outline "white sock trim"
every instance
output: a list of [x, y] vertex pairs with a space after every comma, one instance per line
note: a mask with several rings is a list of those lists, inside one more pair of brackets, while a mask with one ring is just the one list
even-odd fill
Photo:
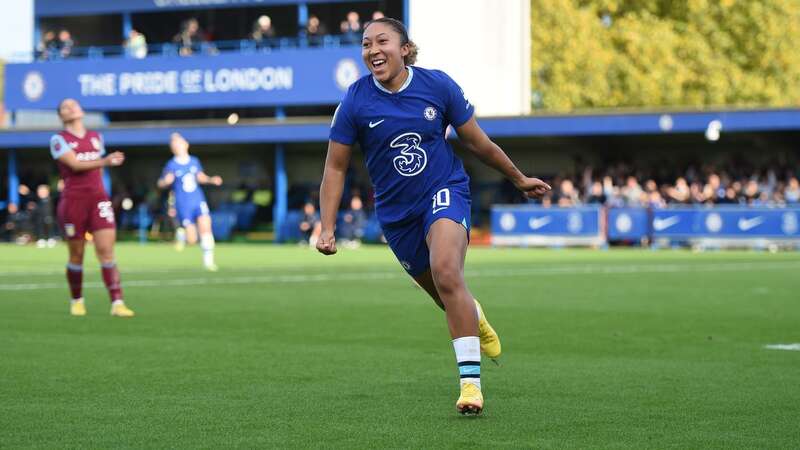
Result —
[[457, 362], [470, 361], [480, 361], [480, 342], [478, 336], [467, 336], [458, 338], [452, 340]]

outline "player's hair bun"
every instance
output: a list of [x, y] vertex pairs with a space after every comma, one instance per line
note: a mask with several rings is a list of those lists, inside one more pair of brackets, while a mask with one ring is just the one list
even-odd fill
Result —
[[414, 42], [409, 40], [408, 42], [409, 48], [409, 52], [404, 58], [404, 65], [412, 65], [416, 62], [418, 54], [419, 49]]

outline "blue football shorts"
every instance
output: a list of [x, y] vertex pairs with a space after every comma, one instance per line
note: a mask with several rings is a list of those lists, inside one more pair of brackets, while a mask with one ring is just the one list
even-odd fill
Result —
[[413, 277], [423, 274], [430, 268], [430, 255], [426, 240], [427, 235], [432, 224], [439, 219], [448, 219], [460, 224], [465, 228], [469, 237], [471, 218], [471, 198], [468, 188], [460, 186], [449, 186], [436, 191], [425, 213], [408, 221], [404, 221], [398, 224], [390, 224], [383, 227], [384, 235], [391, 249], [407, 273]]
[[207, 204], [204, 200], [200, 202], [193, 202], [183, 205], [176, 205], [176, 209], [178, 221], [183, 227], [196, 223], [198, 217], [211, 215]]

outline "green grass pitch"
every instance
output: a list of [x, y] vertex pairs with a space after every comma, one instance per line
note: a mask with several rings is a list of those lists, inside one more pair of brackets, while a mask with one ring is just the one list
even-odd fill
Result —
[[741, 252], [528, 250], [470, 249], [467, 266], [467, 282], [503, 339], [504, 355], [499, 368], [484, 360], [483, 379], [486, 408], [481, 418], [466, 418], [456, 415], [457, 371], [443, 315], [405, 275], [386, 247], [368, 247], [325, 257], [305, 248], [239, 244], [218, 246], [219, 273], [204, 273], [196, 247], [179, 254], [167, 245], [122, 244], [117, 249], [127, 302], [138, 315], [130, 320], [112, 318], [95, 259], [88, 250], [85, 276], [88, 317], [70, 318], [63, 270], [67, 250], [0, 245], [0, 448], [628, 448], [800, 448], [800, 351], [768, 350], [765, 345], [800, 343], [800, 253]]

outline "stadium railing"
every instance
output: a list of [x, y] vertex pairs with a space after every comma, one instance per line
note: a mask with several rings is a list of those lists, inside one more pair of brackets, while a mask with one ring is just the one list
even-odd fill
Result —
[[[212, 55], [222, 52], [235, 52], [247, 54], [266, 53], [286, 49], [309, 48], [337, 48], [355, 44], [344, 35], [325, 35], [319, 42], [314, 44], [304, 37], [285, 37], [275, 38], [266, 46], [249, 39], [201, 42], [193, 50], [193, 54]], [[64, 57], [55, 50], [51, 55], [44, 52], [37, 52], [35, 59], [41, 61], [55, 61], [78, 58], [99, 59], [110, 57], [120, 57], [135, 58], [125, 46], [115, 45], [111, 46], [90, 46], [72, 47], [68, 56]], [[193, 55], [180, 55], [182, 45], [169, 42], [167, 43], [155, 43], [147, 45], [147, 57], [190, 57]]]

